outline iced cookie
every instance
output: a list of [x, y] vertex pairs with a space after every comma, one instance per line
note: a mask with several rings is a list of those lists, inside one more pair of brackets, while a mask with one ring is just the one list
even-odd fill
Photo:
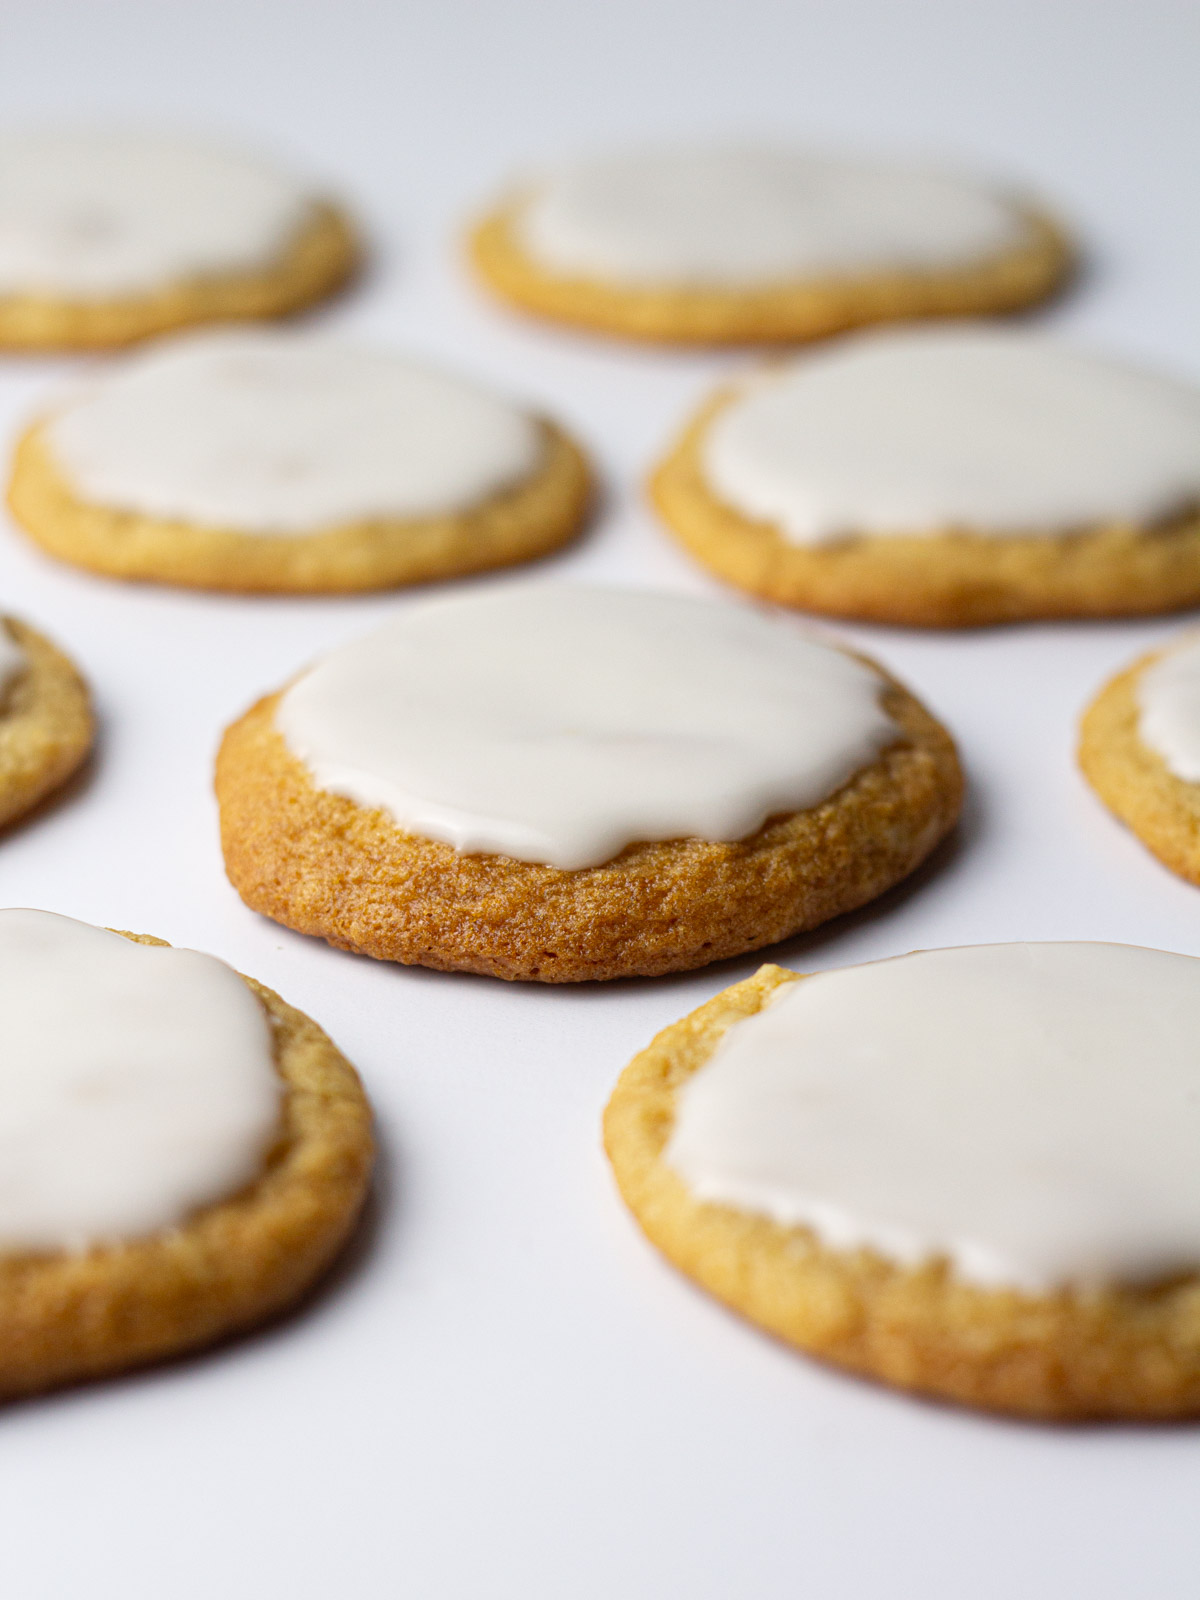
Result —
[[1082, 718], [1079, 759], [1082, 770], [1101, 799], [1167, 867], [1189, 881], [1200, 885], [1200, 635], [1190, 634], [1166, 649], [1153, 651], [1113, 678], [1098, 694]]
[[877, 321], [1004, 311], [1040, 300], [1057, 288], [1071, 267], [1071, 251], [1059, 227], [1034, 205], [976, 182], [938, 172], [781, 148], [653, 149], [570, 166], [500, 203], [473, 231], [470, 248], [477, 271], [491, 288], [526, 311], [604, 332], [664, 342], [730, 343], [808, 340]]
[[1003, 944], [931, 951], [805, 977], [769, 965], [660, 1034], [624, 1071], [605, 1114], [605, 1140], [621, 1192], [647, 1235], [672, 1262], [738, 1312], [810, 1354], [899, 1387], [985, 1408], [1047, 1418], [1187, 1416], [1200, 1410], [1200, 961], [1123, 944]]
[[359, 251], [353, 228], [338, 208], [294, 176], [244, 153], [173, 137], [94, 130], [0, 134], [0, 349], [27, 350], [115, 346], [189, 324], [279, 316], [317, 301], [341, 285], [356, 265]]
[[651, 479], [653, 502], [683, 545], [719, 576], [758, 595], [802, 609], [885, 622], [954, 627], [1036, 618], [1113, 616], [1168, 611], [1200, 602], [1200, 389], [1068, 348], [1042, 335], [980, 327], [880, 331], [849, 338], [724, 390], [702, 408]]
[[579, 448], [556, 426], [460, 378], [391, 352], [319, 336], [260, 329], [192, 335], [129, 357], [33, 425], [18, 444], [8, 498], [13, 514], [38, 544], [63, 560], [113, 576], [235, 591], [354, 591], [444, 578], [530, 559], [560, 546], [578, 530], [586, 510], [590, 475]]
[[914, 869], [955, 822], [962, 783], [951, 737], [908, 692], [873, 664], [745, 608], [635, 591], [546, 583], [517, 585], [411, 607], [377, 633], [337, 651], [255, 706], [226, 732], [215, 776], [227, 873], [246, 904], [292, 928], [381, 959], [551, 983], [653, 974], [692, 967], [774, 942], [868, 901]]
[[90, 751], [93, 738], [93, 722], [88, 691], [74, 664], [47, 639], [15, 618], [0, 616], [0, 829], [31, 809], [77, 770]]
[[9, 1397], [122, 1370], [197, 1347], [262, 1321], [298, 1299], [328, 1265], [358, 1215], [373, 1158], [369, 1108], [354, 1070], [313, 1022], [268, 990], [211, 957], [40, 911], [0, 911], [0, 1322], [0, 1396]]

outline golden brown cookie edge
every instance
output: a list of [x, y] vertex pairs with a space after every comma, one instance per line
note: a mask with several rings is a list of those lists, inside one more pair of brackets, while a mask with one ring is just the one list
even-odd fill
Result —
[[0, 701], [0, 830], [29, 812], [75, 774], [90, 753], [95, 732], [88, 688], [74, 663], [45, 636], [14, 617], [2, 616], [0, 623], [23, 651], [26, 663]]

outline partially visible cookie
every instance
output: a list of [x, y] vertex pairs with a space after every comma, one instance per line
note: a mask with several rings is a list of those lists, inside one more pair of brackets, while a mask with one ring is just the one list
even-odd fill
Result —
[[875, 665], [742, 607], [636, 592], [540, 582], [412, 606], [379, 632], [342, 648], [251, 709], [225, 733], [215, 773], [226, 871], [246, 904], [291, 928], [380, 959], [543, 982], [573, 982], [683, 970], [782, 939], [872, 899], [915, 868], [954, 825], [963, 785], [951, 737], [914, 697]]
[[1192, 958], [1115, 944], [1028, 944], [931, 951], [805, 977], [769, 965], [664, 1031], [624, 1071], [604, 1116], [605, 1143], [621, 1193], [650, 1240], [679, 1268], [739, 1313], [806, 1353], [900, 1388], [982, 1408], [1043, 1419], [1184, 1417], [1200, 1414], [1200, 1098], [1196, 1094], [1196, 1040], [1200, 1033], [1200, 964]]
[[1071, 269], [1072, 251], [1061, 229], [1036, 206], [963, 178], [917, 169], [780, 148], [654, 149], [571, 166], [497, 205], [474, 229], [469, 243], [474, 264], [484, 283], [523, 310], [601, 332], [662, 342], [693, 343], [793, 342], [818, 338], [864, 324], [922, 317], [1000, 312], [1041, 300], [1058, 288]]
[[1026, 619], [1131, 615], [1175, 610], [1200, 602], [1200, 391], [1177, 381], [1066, 348], [1040, 334], [973, 327], [889, 330], [849, 338], [722, 391], [704, 405], [651, 477], [651, 498], [674, 534], [705, 566], [739, 587], [786, 605], [839, 616], [920, 626], [961, 627]]
[[197, 323], [283, 316], [323, 298], [340, 286], [357, 266], [361, 247], [344, 213], [306, 183], [250, 155], [175, 137], [93, 129], [12, 133], [0, 136], [0, 349], [37, 350], [115, 346]]
[[297, 1300], [329, 1264], [356, 1220], [373, 1159], [369, 1108], [355, 1072], [317, 1025], [266, 989], [209, 957], [132, 935], [121, 936], [42, 911], [0, 911], [0, 1140], [6, 1179], [0, 1199], [0, 1398], [26, 1394], [160, 1360], [258, 1324]]
[[16, 618], [0, 616], [0, 827], [23, 815], [59, 786], [82, 764], [91, 749], [94, 727], [87, 688], [73, 663], [47, 639]]
[[130, 357], [31, 427], [17, 445], [9, 494], [12, 513], [38, 544], [61, 559], [111, 576], [233, 591], [342, 592], [417, 583], [529, 560], [559, 547], [579, 530], [590, 498], [590, 475], [581, 451], [560, 428], [458, 377], [384, 350], [299, 333], [262, 330], [196, 334]]
[[1193, 883], [1200, 884], [1200, 639], [1192, 633], [1172, 645], [1142, 656], [1103, 687], [1084, 714], [1080, 728], [1079, 761], [1084, 774], [1100, 798], [1168, 868]]

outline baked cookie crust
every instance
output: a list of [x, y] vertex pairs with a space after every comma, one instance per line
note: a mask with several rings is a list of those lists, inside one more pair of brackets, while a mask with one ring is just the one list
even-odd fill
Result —
[[100, 299], [74, 300], [50, 294], [0, 294], [0, 349], [28, 352], [114, 348], [173, 330], [205, 323], [282, 317], [330, 296], [356, 272], [362, 256], [357, 234], [347, 216], [336, 206], [322, 201], [313, 205], [311, 219], [300, 228], [276, 262], [260, 268], [179, 280], [151, 292]]
[[87, 757], [93, 743], [94, 726], [87, 687], [71, 661], [46, 638], [14, 617], [0, 617], [0, 625], [24, 652], [25, 664], [8, 688], [0, 691], [0, 829], [30, 810], [75, 772]]
[[[370, 1109], [355, 1071], [317, 1025], [253, 979], [243, 979], [271, 1017], [278, 1071], [285, 1085], [280, 1132], [259, 1179], [241, 1193], [199, 1211], [180, 1227], [78, 1254], [0, 1255], [0, 1397], [9, 1398], [136, 1367], [205, 1345], [260, 1323], [298, 1299], [330, 1263], [353, 1226], [366, 1193], [373, 1156]], [[159, 946], [165, 941], [126, 933], [134, 942]]]
[[1140, 712], [1137, 695], [1140, 676], [1164, 654], [1158, 649], [1143, 656], [1105, 685], [1085, 712], [1081, 721], [1078, 758], [1082, 771], [1101, 800], [1167, 868], [1190, 882], [1200, 885], [1200, 785], [1177, 778], [1157, 752], [1142, 741], [1139, 730]]
[[536, 262], [521, 246], [517, 221], [528, 196], [519, 195], [484, 216], [468, 235], [468, 254], [479, 279], [501, 297], [524, 311], [598, 332], [665, 344], [763, 344], [809, 341], [868, 324], [937, 316], [964, 316], [1013, 310], [1044, 300], [1064, 284], [1074, 265], [1072, 249], [1060, 226], [1039, 211], [1019, 207], [1029, 241], [974, 263], [938, 270], [903, 270], [788, 282], [742, 290], [696, 287], [621, 286], [596, 279], [560, 275]]
[[1037, 1294], [979, 1288], [956, 1279], [943, 1262], [903, 1269], [866, 1250], [842, 1252], [826, 1248], [808, 1228], [782, 1226], [763, 1216], [697, 1200], [663, 1159], [680, 1087], [705, 1063], [729, 1025], [760, 1010], [776, 989], [801, 975], [767, 965], [658, 1035], [624, 1070], [604, 1115], [604, 1139], [619, 1189], [645, 1234], [670, 1261], [729, 1307], [806, 1354], [902, 1389], [996, 1412], [1050, 1420], [1101, 1418], [1161, 1419], [1200, 1415], [1200, 1272], [1153, 1287]]
[[531, 560], [559, 548], [580, 530], [591, 498], [591, 473], [581, 449], [553, 423], [542, 421], [545, 444], [542, 465], [532, 476], [464, 511], [417, 519], [383, 518], [334, 525], [306, 535], [265, 535], [158, 518], [91, 503], [77, 495], [54, 458], [45, 422], [37, 422], [19, 439], [15, 454], [7, 502], [15, 518], [35, 542], [57, 558], [108, 576], [231, 592], [332, 593], [379, 589], [454, 577]]
[[654, 507], [680, 543], [709, 570], [736, 587], [785, 605], [842, 618], [929, 627], [959, 628], [1035, 619], [1095, 618], [1164, 613], [1200, 604], [1200, 509], [1193, 508], [1155, 525], [1112, 524], [1066, 533], [1048, 529], [1044, 535], [996, 536], [950, 529], [917, 536], [864, 534], [825, 544], [803, 545], [788, 541], [772, 523], [752, 519], [721, 501], [707, 482], [702, 466], [706, 430], [738, 392], [725, 388], [701, 409], [648, 481]]
[[497, 855], [462, 855], [445, 843], [405, 833], [385, 814], [318, 788], [274, 725], [275, 694], [260, 701], [227, 731], [217, 758], [216, 784], [227, 875], [248, 906], [293, 929], [378, 959], [513, 979], [565, 982], [652, 975], [692, 968], [789, 937], [871, 900], [911, 872], [950, 830], [958, 814], [963, 783], [953, 742], [944, 728], [901, 686], [887, 680], [883, 703], [902, 729], [902, 737], [827, 800], [808, 810], [776, 818], [736, 844], [687, 840], [634, 844], [604, 865], [571, 872]]

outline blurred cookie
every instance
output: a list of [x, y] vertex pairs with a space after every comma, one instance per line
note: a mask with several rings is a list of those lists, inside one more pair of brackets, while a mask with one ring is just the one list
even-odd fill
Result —
[[1106, 684], [1083, 715], [1078, 759], [1086, 777], [1102, 800], [1168, 868], [1188, 880], [1200, 885], [1200, 637], [1192, 633], [1168, 647], [1147, 653]]
[[780, 148], [652, 149], [576, 164], [506, 199], [478, 223], [469, 241], [475, 268], [488, 286], [525, 311], [603, 332], [663, 342], [696, 343], [795, 342], [881, 321], [1002, 311], [1039, 301], [1057, 289], [1071, 268], [1071, 251], [1062, 231], [1036, 206], [973, 181], [934, 171]]
[[1168, 611], [1200, 602], [1200, 391], [1156, 374], [1075, 351], [1039, 334], [973, 327], [894, 330], [856, 336], [730, 387], [705, 404], [651, 478], [651, 498], [675, 535], [704, 565], [737, 586], [781, 603], [840, 616], [923, 626], [966, 626], [1035, 618], [1114, 616]]
[[769, 965], [664, 1031], [625, 1069], [605, 1113], [605, 1140], [620, 1191], [649, 1238], [676, 1265], [735, 1310], [807, 1353], [898, 1387], [975, 1406], [1040, 1418], [1168, 1418], [1200, 1414], [1200, 1098], [1196, 1093], [1196, 1040], [1200, 1032], [1200, 964], [1193, 958], [1115, 944], [1017, 944], [931, 951], [805, 977]]
[[24, 814], [59, 786], [82, 764], [92, 747], [94, 727], [87, 688], [72, 662], [44, 637], [15, 618], [0, 616], [0, 828]]
[[358, 264], [359, 248], [353, 228], [340, 209], [293, 175], [237, 151], [169, 136], [88, 129], [0, 134], [0, 349], [29, 350], [114, 346], [196, 323], [281, 316], [323, 298], [341, 285]]
[[17, 447], [8, 497], [13, 514], [38, 544], [61, 559], [112, 576], [234, 591], [329, 592], [380, 588], [444, 578], [531, 559], [564, 544], [580, 527], [589, 496], [589, 473], [581, 452], [559, 428], [460, 378], [390, 352], [318, 336], [259, 329], [196, 334], [130, 357], [29, 428]]
[[6, 1175], [0, 1199], [0, 1395], [7, 1397], [127, 1369], [199, 1346], [260, 1322], [297, 1300], [327, 1266], [358, 1215], [373, 1157], [369, 1109], [354, 1071], [316, 1025], [266, 989], [212, 958], [39, 911], [0, 911], [0, 1142]]
[[381, 959], [551, 983], [652, 974], [697, 966], [782, 939], [874, 898], [917, 866], [955, 823], [963, 784], [951, 738], [926, 710], [879, 667], [746, 608], [654, 594], [542, 582], [411, 606], [379, 632], [342, 648], [251, 709], [225, 733], [215, 777], [227, 874], [247, 904], [292, 928]]

